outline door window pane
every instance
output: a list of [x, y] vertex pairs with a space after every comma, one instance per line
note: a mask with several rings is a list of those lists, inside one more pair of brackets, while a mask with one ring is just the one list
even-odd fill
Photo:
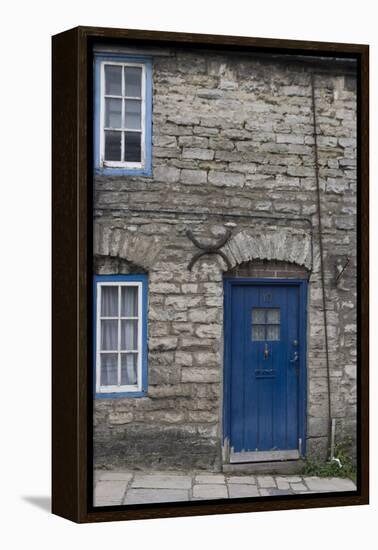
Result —
[[121, 385], [137, 385], [137, 366], [138, 354], [121, 354]]
[[101, 286], [101, 317], [118, 317], [118, 293], [119, 291], [118, 286]]
[[280, 339], [280, 329], [279, 325], [267, 325], [266, 340], [271, 341], [276, 341]]
[[138, 344], [138, 320], [121, 320], [121, 349], [129, 351], [132, 350], [137, 350]]
[[121, 289], [121, 317], [138, 317], [138, 287], [134, 286], [123, 286]]
[[115, 95], [122, 96], [122, 67], [114, 65], [105, 65], [105, 95]]
[[253, 325], [252, 330], [252, 340], [254, 341], [265, 340], [265, 326], [263, 325]]
[[112, 161], [121, 161], [121, 132], [109, 131], [105, 131], [105, 160]]
[[118, 348], [118, 320], [101, 320], [101, 350], [106, 350], [116, 351]]
[[270, 324], [279, 324], [280, 322], [280, 311], [278, 308], [272, 309], [274, 308], [270, 309], [267, 309], [267, 323]]
[[252, 320], [253, 324], [264, 324], [265, 322], [265, 310], [263, 309], [254, 308], [252, 311]]
[[125, 95], [131, 97], [141, 97], [141, 89], [142, 69], [139, 67], [125, 67]]
[[280, 308], [252, 308], [252, 341], [276, 341], [280, 339]]
[[141, 132], [125, 132], [125, 161], [132, 162], [141, 162]]
[[117, 385], [118, 383], [118, 354], [101, 354], [101, 368], [100, 383], [102, 386]]

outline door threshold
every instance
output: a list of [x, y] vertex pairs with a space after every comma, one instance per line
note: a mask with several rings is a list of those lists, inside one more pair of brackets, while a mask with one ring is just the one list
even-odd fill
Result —
[[298, 450], [288, 450], [266, 451], [238, 452], [233, 452], [231, 449], [230, 458], [230, 463], [234, 463], [236, 464], [240, 463], [263, 462], [285, 461], [290, 460], [296, 460], [300, 458], [300, 454]]
[[303, 472], [305, 465], [305, 461], [301, 458], [294, 460], [263, 462], [237, 463], [224, 463], [222, 466], [222, 471], [226, 474], [236, 475], [243, 474], [262, 475], [266, 474], [289, 475], [301, 474]]

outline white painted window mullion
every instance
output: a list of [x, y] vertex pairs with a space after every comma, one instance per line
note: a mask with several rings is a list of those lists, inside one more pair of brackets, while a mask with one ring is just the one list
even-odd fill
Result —
[[146, 69], [145, 65], [142, 66], [141, 83], [141, 140], [141, 160], [142, 166], [145, 166], [145, 136], [146, 114]]
[[101, 63], [100, 72], [100, 165], [103, 166], [105, 161], [105, 132], [104, 128], [105, 124], [105, 63]]
[[101, 286], [100, 283], [97, 287], [97, 312], [96, 310], [97, 315], [96, 330], [97, 334], [96, 339], [96, 363], [97, 367], [96, 372], [96, 391], [100, 391], [101, 381], [101, 355], [100, 351], [101, 343], [100, 345], [101, 329], [101, 321], [100, 317], [101, 311]]
[[142, 388], [142, 322], [141, 322], [143, 314], [142, 307], [142, 283], [137, 286], [138, 290], [138, 320], [137, 324], [138, 328], [138, 344], [137, 367], [137, 381], [138, 389], [141, 390]]
[[121, 287], [119, 284], [118, 289], [118, 364], [117, 362], [118, 370], [118, 374], [117, 378], [118, 382], [118, 386], [121, 386], [121, 354], [120, 349], [121, 351], [121, 317], [120, 319], [121, 313]]
[[126, 87], [125, 78], [125, 66], [123, 63], [122, 68], [122, 79], [121, 92], [122, 96], [121, 117], [122, 132], [121, 135], [121, 162], [124, 163], [125, 161], [125, 131], [124, 131], [126, 126], [125, 113], [125, 91]]

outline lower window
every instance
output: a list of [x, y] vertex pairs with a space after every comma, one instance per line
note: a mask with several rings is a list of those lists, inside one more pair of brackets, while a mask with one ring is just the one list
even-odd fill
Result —
[[95, 381], [96, 395], [100, 397], [116, 397], [122, 395], [138, 396], [145, 394], [147, 383], [147, 347], [146, 343], [147, 325], [147, 275], [116, 275], [112, 276], [95, 276]]

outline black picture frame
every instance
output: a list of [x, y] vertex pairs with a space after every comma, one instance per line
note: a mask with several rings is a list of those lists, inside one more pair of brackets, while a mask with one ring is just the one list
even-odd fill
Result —
[[[367, 504], [369, 500], [369, 374], [368, 370], [369, 352], [369, 243], [368, 238], [369, 214], [369, 47], [365, 45], [178, 33], [90, 27], [80, 26], [52, 37], [52, 94], [53, 132], [52, 175], [53, 275], [52, 423], [52, 513], [80, 523], [90, 522], [281, 510]], [[92, 234], [92, 99], [91, 94], [92, 64], [91, 49], [94, 41], [120, 44], [169, 47], [174, 46], [271, 53], [277, 56], [284, 54], [312, 57], [316, 64], [316, 57], [351, 57], [357, 59], [358, 73], [358, 307], [358, 475], [356, 492], [267, 497], [215, 501], [95, 508], [91, 505], [92, 483], [92, 383], [90, 363], [91, 351], [91, 320]]]

